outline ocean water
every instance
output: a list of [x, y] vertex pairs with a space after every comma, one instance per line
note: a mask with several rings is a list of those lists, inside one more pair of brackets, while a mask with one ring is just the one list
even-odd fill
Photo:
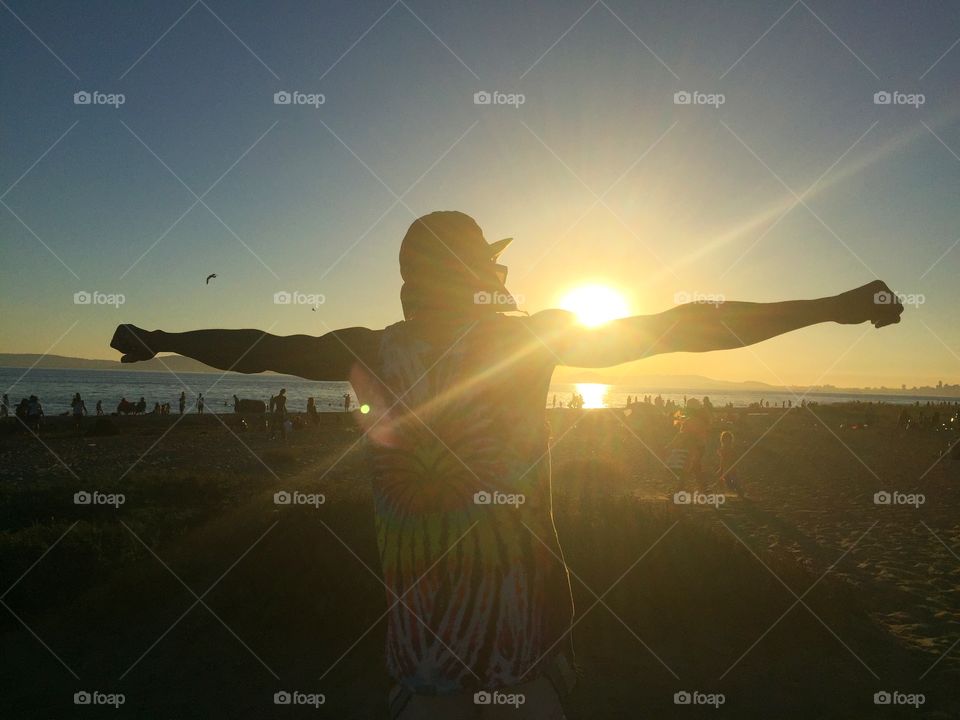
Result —
[[[102, 400], [105, 413], [114, 412], [121, 397], [134, 402], [144, 396], [149, 412], [155, 403], [171, 403], [171, 413], [177, 413], [177, 403], [181, 390], [187, 393], [187, 411], [194, 411], [198, 392], [204, 394], [206, 412], [232, 412], [234, 394], [245, 399], [260, 399], [266, 402], [282, 388], [287, 390], [289, 412], [305, 411], [308, 396], [314, 398], [319, 412], [342, 412], [344, 394], [350, 393], [353, 408], [357, 406], [357, 398], [349, 383], [311, 381], [284, 375], [266, 374], [260, 375], [197, 373], [180, 373], [102, 370], [0, 368], [0, 390], [8, 394], [12, 405], [32, 394], [39, 396], [46, 414], [55, 415], [68, 411], [74, 393], [80, 392], [91, 415], [98, 400]], [[789, 392], [716, 391], [586, 383], [551, 385], [546, 407], [552, 407], [554, 395], [558, 406], [566, 406], [575, 391], [582, 395], [587, 408], [623, 407], [629, 396], [657, 395], [682, 403], [685, 398], [709, 396], [715, 406], [745, 407], [760, 401], [769, 401], [772, 407], [791, 400], [797, 405], [797, 397]], [[829, 393], [811, 393], [806, 400], [826, 403], [856, 400], [905, 404], [934, 399], [926, 396]]]
[[[97, 400], [102, 400], [105, 413], [113, 412], [121, 397], [135, 402], [144, 396], [149, 411], [156, 402], [170, 402], [172, 412], [177, 413], [177, 401], [181, 391], [187, 392], [187, 411], [194, 411], [197, 394], [204, 393], [206, 412], [232, 412], [232, 398], [234, 394], [242, 398], [267, 400], [286, 387], [289, 411], [304, 411], [308, 397], [314, 397], [319, 412], [342, 412], [344, 394], [350, 393], [353, 408], [359, 403], [348, 382], [320, 382], [282, 375], [259, 375], [195, 373], [178, 373], [106, 370], [0, 368], [0, 389], [9, 394], [12, 405], [33, 393], [39, 397], [47, 414], [54, 415], [68, 411], [73, 393], [80, 392], [92, 414]], [[552, 385], [547, 398], [547, 407], [552, 407], [555, 396], [557, 406], [566, 406], [575, 391], [582, 395], [588, 408], [619, 407], [625, 405], [629, 396], [657, 395], [682, 403], [685, 398], [709, 396], [715, 406], [745, 407], [757, 402], [769, 402], [773, 407], [789, 401], [798, 402], [796, 395], [784, 391], [764, 393], [750, 390], [719, 392], [715, 391], [585, 383]], [[834, 393], [811, 393], [806, 400], [824, 403], [858, 400], [910, 404], [933, 399], [925, 396]]]
[[282, 388], [287, 389], [287, 411], [304, 411], [308, 397], [314, 397], [319, 412], [343, 411], [343, 394], [350, 392], [353, 408], [358, 402], [348, 382], [315, 382], [283, 375], [260, 375], [197, 373], [181, 373], [105, 370], [0, 368], [0, 389], [9, 394], [11, 405], [32, 394], [38, 396], [47, 415], [55, 415], [67, 411], [76, 391], [84, 399], [89, 413], [93, 415], [97, 400], [102, 400], [104, 413], [114, 412], [121, 398], [135, 402], [144, 397], [149, 412], [156, 403], [170, 403], [172, 415], [178, 413], [178, 400], [181, 390], [187, 394], [187, 412], [195, 412], [198, 393], [203, 393], [206, 412], [233, 412], [233, 394], [245, 399], [259, 399], [266, 402]]

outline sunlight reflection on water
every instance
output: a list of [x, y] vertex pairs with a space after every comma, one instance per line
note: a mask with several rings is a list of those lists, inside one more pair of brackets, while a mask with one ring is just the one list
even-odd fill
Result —
[[578, 383], [576, 386], [576, 391], [583, 396], [585, 408], [603, 408], [608, 407], [607, 400], [607, 396], [612, 386], [606, 384], [590, 383]]

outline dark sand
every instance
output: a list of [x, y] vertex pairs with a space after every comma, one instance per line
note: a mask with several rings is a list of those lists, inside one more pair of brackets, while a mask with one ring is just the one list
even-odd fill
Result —
[[[570, 567], [579, 618], [573, 634], [584, 678], [566, 704], [569, 718], [662, 717], [811, 718], [958, 717], [960, 695], [960, 523], [957, 463], [938, 454], [959, 437], [955, 433], [898, 430], [895, 408], [881, 410], [876, 427], [850, 429], [863, 421], [863, 408], [845, 406], [741, 415], [733, 427], [743, 458], [738, 467], [750, 500], [730, 495], [719, 509], [673, 504], [676, 483], [659, 462], [670, 429], [608, 411], [552, 411], [555, 515]], [[68, 419], [50, 419], [39, 443], [28, 436], [0, 433], [0, 486], [4, 529], [0, 551], [4, 597], [0, 678], [5, 717], [72, 717], [93, 712], [137, 718], [245, 717], [385, 717], [383, 698], [389, 686], [382, 655], [386, 593], [378, 579], [365, 443], [346, 416], [328, 416], [324, 426], [293, 434], [285, 444], [255, 432], [233, 434], [235, 417], [114, 418], [119, 435], [72, 438]], [[273, 693], [281, 689], [325, 693], [327, 703], [318, 710], [274, 706]], [[125, 693], [121, 710], [74, 707], [73, 692], [83, 689]], [[278, 488], [325, 494], [326, 503], [317, 509], [273, 505]], [[672, 694], [682, 689], [725, 694], [721, 709], [676, 706]], [[921, 709], [874, 706], [873, 693], [883, 690], [925, 694]], [[74, 505], [74, 491], [124, 492], [121, 508]], [[874, 505], [878, 489], [926, 495], [920, 508]]]

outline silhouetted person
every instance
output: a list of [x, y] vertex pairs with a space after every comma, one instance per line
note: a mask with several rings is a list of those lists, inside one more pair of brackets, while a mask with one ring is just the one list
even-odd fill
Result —
[[71, 402], [72, 415], [74, 423], [74, 428], [78, 435], [82, 432], [82, 420], [83, 416], [88, 414], [88, 412], [84, 402], [81, 397], [80, 393], [77, 392]]
[[95, 407], [96, 416], [103, 416], [104, 412], [102, 406], [102, 400], [98, 400]]
[[349, 412], [351, 404], [351, 397], [349, 393], [345, 393], [343, 397], [343, 404], [344, 412]]
[[[26, 398], [22, 398], [15, 409], [15, 417], [23, 426], [29, 429], [27, 412], [28, 414], [29, 400]], [[19, 428], [17, 428], [18, 432]]]
[[281, 389], [278, 395], [273, 399], [275, 410], [273, 416], [276, 430], [278, 431], [281, 439], [286, 439], [286, 389]]
[[[374, 468], [373, 488], [377, 538], [387, 596], [386, 665], [395, 682], [390, 705], [406, 707], [400, 717], [474, 717], [473, 691], [483, 688], [524, 694], [530, 715], [561, 719], [560, 693], [572, 682], [569, 634], [573, 614], [570, 587], [551, 512], [549, 447], [544, 414], [551, 376], [557, 366], [602, 368], [670, 352], [702, 352], [743, 347], [813, 324], [873, 322], [877, 327], [899, 322], [902, 305], [874, 303], [874, 294], [889, 291], [880, 280], [830, 298], [769, 303], [682, 304], [659, 314], [624, 318], [588, 329], [566, 310], [546, 310], [527, 316], [505, 314], [517, 308], [505, 285], [506, 268], [496, 261], [510, 240], [488, 244], [476, 222], [462, 213], [441, 211], [416, 220], [403, 239], [400, 254], [402, 320], [379, 331], [354, 326], [322, 335], [278, 337], [255, 330], [205, 330], [177, 333], [120, 325], [111, 343], [127, 362], [146, 360], [158, 352], [175, 352], [220, 369], [251, 373], [273, 371], [319, 381], [350, 381], [359, 401], [372, 409], [355, 417], [365, 426]], [[500, 505], [496, 498], [521, 496], [523, 504]]]
[[41, 403], [36, 395], [30, 395], [26, 408], [27, 425], [34, 433], [39, 434], [41, 426], [41, 422], [44, 415]]
[[179, 415], [183, 415], [185, 411], [186, 401], [185, 391], [182, 391], [179, 398]]
[[720, 444], [717, 451], [719, 462], [717, 473], [722, 488], [737, 492], [740, 497], [745, 497], [745, 492], [739, 479], [739, 475], [733, 468], [737, 461], [734, 435], [729, 431], [722, 431], [720, 437]]
[[200, 415], [204, 414], [204, 399], [202, 393], [199, 393], [197, 403], [197, 411]]
[[2, 397], [2, 401], [0, 401], [0, 417], [4, 418], [8, 417], [9, 413], [9, 396], [5, 393]]
[[319, 418], [316, 406], [314, 397], [309, 397], [307, 401], [306, 411], [308, 418], [309, 422], [313, 424], [317, 424], [319, 422]]

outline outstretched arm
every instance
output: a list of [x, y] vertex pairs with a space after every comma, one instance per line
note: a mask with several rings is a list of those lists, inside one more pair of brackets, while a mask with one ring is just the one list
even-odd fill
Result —
[[132, 325], [119, 325], [110, 346], [124, 353], [121, 362], [135, 362], [149, 359], [159, 352], [171, 352], [189, 357], [219, 369], [247, 373], [270, 371], [293, 375], [312, 380], [348, 380], [351, 368], [358, 363], [370, 364], [375, 358], [381, 332], [363, 328], [351, 328], [333, 331], [320, 337], [303, 335], [275, 336], [259, 330], [202, 330], [178, 333], [144, 330]]
[[701, 352], [744, 347], [797, 329], [824, 322], [855, 324], [871, 321], [877, 328], [899, 322], [903, 307], [883, 282], [876, 281], [839, 295], [817, 299], [770, 303], [724, 302], [713, 304], [685, 304], [656, 315], [630, 317], [613, 321], [597, 328], [586, 328], [576, 323], [572, 314], [557, 309], [540, 313], [531, 318], [536, 334], [551, 350], [559, 364], [581, 367], [606, 367], [668, 352]]

